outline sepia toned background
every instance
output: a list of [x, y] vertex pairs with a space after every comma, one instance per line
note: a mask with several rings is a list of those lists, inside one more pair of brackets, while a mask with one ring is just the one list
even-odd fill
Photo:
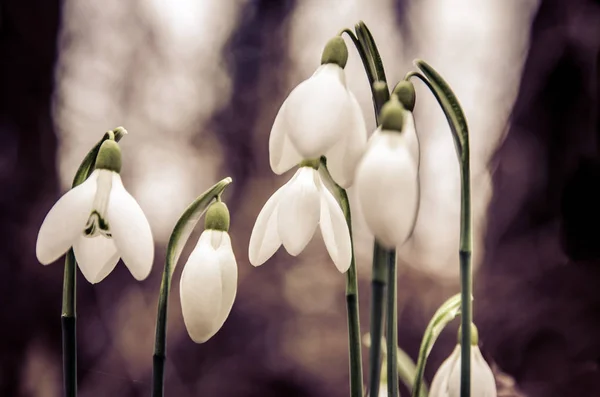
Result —
[[[147, 214], [156, 240], [156, 262], [148, 279], [138, 284], [122, 264], [99, 285], [91, 285], [78, 274], [79, 396], [149, 396], [156, 309], [166, 241], [177, 219], [188, 203], [219, 179], [231, 175], [235, 181], [224, 196], [232, 213], [231, 235], [240, 273], [237, 300], [221, 332], [202, 346], [194, 344], [185, 332], [179, 302], [180, 266], [176, 271], [170, 300], [166, 396], [288, 396], [335, 397], [349, 395], [344, 279], [332, 264], [318, 235], [300, 256], [293, 258], [281, 250], [261, 268], [252, 268], [247, 259], [248, 240], [256, 217], [268, 197], [292, 175], [274, 176], [268, 164], [268, 137], [276, 112], [290, 90], [317, 68], [323, 44], [340, 30], [364, 19], [376, 39], [392, 85], [412, 69], [412, 59], [425, 58], [449, 81], [463, 105], [471, 129], [475, 264], [475, 321], [480, 330], [482, 353], [494, 366], [502, 396], [600, 396], [600, 208], [600, 2], [592, 0], [148, 0], [142, 1], [0, 0], [0, 336], [0, 396], [61, 396], [60, 314], [63, 262], [44, 267], [36, 261], [34, 250], [38, 228], [53, 203], [67, 189], [82, 158], [105, 131], [123, 125], [130, 133], [122, 142], [124, 182]], [[422, 83], [417, 83], [416, 123], [421, 140], [421, 206], [414, 237], [400, 250], [399, 299], [399, 344], [415, 359], [423, 330], [439, 304], [458, 290], [459, 177], [452, 140], [443, 114]], [[371, 237], [355, 204], [354, 222], [363, 332], [368, 330]], [[350, 54], [347, 70], [349, 85], [361, 104], [369, 132], [375, 128], [369, 89], [358, 54], [348, 41]], [[451, 324], [433, 350], [426, 373], [428, 381], [455, 344], [457, 323]]]

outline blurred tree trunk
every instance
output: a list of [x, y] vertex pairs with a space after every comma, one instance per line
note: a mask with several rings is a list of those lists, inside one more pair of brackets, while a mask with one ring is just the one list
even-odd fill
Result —
[[541, 4], [532, 26], [530, 51], [527, 58], [518, 97], [514, 106], [510, 129], [494, 160], [494, 197], [490, 205], [485, 263], [479, 275], [477, 314], [485, 348], [503, 369], [515, 377], [521, 388], [528, 396], [600, 396], [600, 318], [598, 309], [600, 305], [600, 230], [598, 226], [600, 219], [599, 95], [600, 3], [590, 0], [561, 1], [545, 0]]
[[[3, 140], [0, 144], [0, 288], [3, 298], [0, 307], [0, 316], [3, 326], [0, 332], [0, 396], [21, 396], [20, 388], [26, 353], [35, 337], [46, 339], [40, 342], [60, 350], [60, 272], [42, 274], [42, 268], [35, 258], [35, 241], [41, 220], [57, 194], [56, 142], [51, 115], [51, 99], [54, 81], [53, 74], [56, 56], [61, 3], [57, 0], [3, 0], [0, 4], [0, 136]], [[55, 364], [60, 368], [60, 356]]]

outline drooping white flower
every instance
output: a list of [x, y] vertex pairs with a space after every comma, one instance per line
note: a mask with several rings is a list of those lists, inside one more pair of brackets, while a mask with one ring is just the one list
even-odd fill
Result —
[[347, 88], [344, 69], [345, 62], [335, 62], [329, 58], [325, 58], [326, 53], [334, 49], [344, 53], [347, 59], [347, 50], [343, 40], [337, 36], [329, 42], [324, 51], [323, 63], [310, 78], [299, 84], [290, 94], [282, 105], [276, 117], [270, 134], [269, 147], [271, 168], [277, 174], [284, 173], [305, 159], [312, 159], [326, 156], [328, 160], [328, 168], [334, 180], [341, 186], [345, 188], [352, 184], [356, 165], [364, 150], [367, 134], [361, 109], [354, 95]]
[[[443, 362], [435, 376], [431, 384], [429, 397], [460, 397], [461, 360], [460, 362], [461, 352], [460, 345], [457, 345], [450, 357]], [[495, 379], [492, 371], [484, 359], [477, 345], [471, 345], [471, 397], [496, 397], [497, 395]]]
[[319, 224], [327, 250], [338, 270], [343, 273], [347, 271], [350, 265], [352, 253], [351, 248], [350, 233], [342, 210], [329, 190], [325, 187], [317, 170], [311, 167], [300, 167], [292, 179], [274, 193], [268, 200], [258, 216], [250, 238], [249, 249], [249, 260], [255, 266], [261, 265], [273, 255], [282, 244], [290, 255], [296, 256], [304, 249], [314, 234]]
[[[229, 218], [227, 208], [223, 202], [217, 202], [210, 207], [206, 217], [206, 227], [184, 267], [180, 283], [180, 295], [183, 317], [188, 333], [195, 343], [204, 343], [217, 333], [223, 325], [231, 310], [236, 296], [238, 271], [235, 257], [232, 249], [230, 236], [227, 231], [229, 227]], [[226, 222], [221, 222], [226, 211]]]
[[104, 279], [115, 267], [120, 257], [137, 280], [145, 280], [151, 269], [154, 256], [154, 247], [152, 235], [147, 219], [135, 199], [125, 190], [119, 174], [121, 166], [120, 150], [116, 142], [107, 139], [102, 145], [99, 152], [95, 170], [82, 184], [70, 190], [61, 197], [46, 216], [42, 224], [37, 238], [36, 253], [38, 260], [45, 265], [52, 263], [73, 247], [78, 265], [86, 279], [91, 283], [96, 283]]
[[[359, 200], [367, 225], [374, 235], [377, 241], [385, 247], [391, 249], [404, 243], [410, 235], [415, 221], [419, 198], [418, 171], [418, 143], [414, 129], [414, 123], [411, 112], [400, 109], [403, 115], [397, 122], [401, 124], [400, 131], [387, 127], [385, 121], [381, 128], [377, 130], [370, 139], [366, 152], [357, 168], [356, 183]], [[387, 104], [382, 113], [386, 110]]]

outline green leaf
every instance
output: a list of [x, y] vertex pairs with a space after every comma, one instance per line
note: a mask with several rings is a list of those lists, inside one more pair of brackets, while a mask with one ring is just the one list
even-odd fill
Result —
[[428, 357], [432, 349], [435, 342], [447, 324], [455, 318], [460, 313], [461, 301], [460, 293], [450, 298], [440, 306], [433, 316], [425, 331], [419, 351], [419, 353], [414, 380], [415, 387], [412, 390], [412, 397], [422, 396], [422, 387], [424, 371]]
[[[448, 121], [455, 141], [455, 145], [459, 156], [464, 155], [468, 155], [469, 142], [468, 127], [464, 113], [456, 96], [448, 84], [434, 68], [423, 60], [417, 59], [414, 63], [421, 71], [428, 81], [426, 82], [442, 108]], [[416, 77], [422, 77], [417, 74]]]
[[94, 170], [96, 160], [100, 147], [104, 141], [113, 138], [117, 142], [128, 133], [123, 127], [117, 127], [116, 129], [106, 132], [99, 142], [89, 151], [80, 165], [76, 173], [72, 183], [72, 187], [76, 187], [85, 181]]
[[201, 195], [188, 206], [176, 224], [170, 238], [167, 248], [167, 253], [165, 271], [170, 277], [173, 272], [185, 245], [191, 234], [194, 228], [212, 201], [221, 195], [224, 190], [232, 181], [231, 177], [227, 177], [217, 183]]

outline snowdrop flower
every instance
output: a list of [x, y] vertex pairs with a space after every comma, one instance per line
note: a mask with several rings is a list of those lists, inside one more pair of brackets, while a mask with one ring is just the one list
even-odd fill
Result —
[[269, 147], [271, 168], [277, 174], [282, 174], [306, 159], [312, 159], [326, 156], [329, 171], [336, 183], [345, 188], [352, 184], [356, 165], [364, 150], [366, 143], [366, 128], [361, 109], [355, 97], [347, 88], [344, 69], [348, 56], [348, 51], [343, 39], [338, 36], [329, 41], [323, 52], [321, 65], [311, 77], [300, 84], [292, 91], [282, 105], [276, 117], [270, 134]]
[[121, 154], [119, 146], [115, 141], [107, 140], [102, 145], [99, 151], [93, 173], [80, 185], [70, 190], [59, 199], [46, 216], [42, 224], [37, 238], [36, 253], [38, 259], [44, 266], [53, 262], [73, 247], [78, 265], [86, 279], [91, 283], [100, 282], [114, 269], [120, 257], [137, 280], [144, 280], [151, 270], [154, 254], [153, 238], [148, 222], [136, 200], [125, 189], [120, 178]]
[[230, 237], [228, 233], [230, 220], [228, 208], [223, 202], [217, 201], [210, 206], [207, 212], [205, 220], [205, 229], [183, 269], [180, 284], [180, 297], [184, 322], [191, 339], [197, 343], [203, 343], [210, 339], [223, 325], [231, 310], [236, 295], [238, 274], [236, 260], [232, 249]]
[[[476, 397], [496, 397], [497, 395], [495, 379], [491, 369], [484, 359], [478, 347], [478, 333], [476, 327], [472, 324], [471, 339], [471, 396]], [[461, 353], [460, 344], [458, 344], [448, 359], [443, 362], [435, 376], [432, 382], [429, 395], [431, 397], [460, 397]]]
[[367, 225], [379, 243], [386, 248], [391, 249], [404, 243], [409, 237], [415, 222], [419, 199], [418, 170], [418, 147], [412, 114], [405, 109], [394, 95], [381, 111], [381, 126], [370, 139], [366, 152], [357, 168], [356, 183], [359, 200]]
[[348, 270], [351, 260], [351, 246], [350, 233], [342, 210], [333, 196], [324, 185], [316, 168], [319, 163], [316, 159], [311, 166], [301, 166], [291, 180], [275, 192], [266, 203], [258, 216], [250, 238], [249, 249], [249, 260], [255, 266], [261, 265], [273, 255], [282, 243], [289, 254], [296, 256], [303, 250], [311, 239], [319, 223], [327, 250], [338, 270], [343, 273]]

